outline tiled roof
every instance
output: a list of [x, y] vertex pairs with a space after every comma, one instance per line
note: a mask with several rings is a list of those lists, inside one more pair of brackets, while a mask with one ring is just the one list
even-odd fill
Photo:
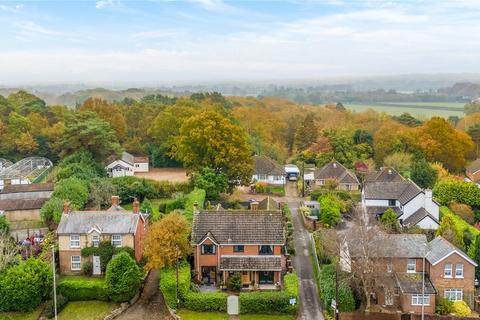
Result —
[[365, 199], [394, 199], [400, 201], [401, 204], [404, 205], [420, 193], [423, 192], [416, 184], [409, 180], [407, 181], [385, 182], [378, 182], [366, 183], [364, 189]]
[[279, 205], [272, 197], [268, 196], [268, 197], [259, 202], [258, 209], [261, 210], [279, 210]]
[[[368, 251], [370, 257], [385, 258], [391, 257], [404, 258], [419, 258], [425, 256], [427, 249], [427, 237], [423, 234], [389, 234], [379, 233], [372, 238], [368, 243]], [[364, 255], [361, 241], [357, 240], [355, 235], [352, 235], [347, 238], [348, 248], [351, 257], [359, 257]]]
[[227, 211], [202, 211], [194, 214], [192, 230], [192, 242], [199, 244], [209, 231], [220, 244], [284, 244], [284, 237], [282, 215], [281, 211]]
[[121, 161], [122, 160], [131, 165], [135, 164], [134, 163], [134, 156], [127, 152], [123, 152], [121, 157]]
[[477, 264], [466, 254], [461, 250], [440, 236], [435, 237], [429, 244], [430, 250], [426, 257], [429, 262], [434, 265], [440, 261], [445, 257], [455, 252], [462, 256], [473, 265]]
[[468, 165], [466, 167], [466, 172], [470, 174], [472, 174], [480, 170], [480, 159], [476, 159]]
[[407, 227], [414, 226], [424, 219], [424, 218], [428, 216], [429, 217], [438, 224], [439, 224], [439, 222], [436, 218], [429, 214], [429, 212], [425, 210], [426, 209], [422, 207], [418, 209], [418, 210], [408, 217], [403, 221], [403, 225]]
[[40, 209], [47, 200], [48, 202], [48, 198], [40, 198], [38, 199], [16, 199], [0, 200], [0, 211], [6, 211], [25, 210], [29, 210]]
[[365, 183], [376, 182], [389, 182], [400, 181], [404, 181], [404, 179], [397, 171], [392, 168], [384, 167], [383, 167], [378, 171], [377, 171], [367, 174], [364, 181]]
[[63, 214], [57, 230], [57, 234], [86, 234], [94, 227], [99, 228], [101, 233], [110, 234], [135, 234], [137, 223], [140, 216], [131, 212], [119, 212], [97, 211], [81, 211], [79, 212], [71, 212], [67, 214]]
[[134, 162], [137, 163], [145, 163], [149, 162], [149, 161], [148, 157], [139, 156], [135, 156], [134, 158]]
[[34, 183], [30, 184], [24, 184], [6, 185], [2, 191], [3, 194], [8, 193], [32, 192], [34, 192], [53, 191], [54, 187], [54, 183]]
[[224, 255], [220, 257], [220, 270], [233, 271], [252, 271], [259, 270], [278, 271], [282, 270], [281, 260], [281, 256], [258, 256], [236, 255]]
[[[418, 294], [422, 294], [422, 273], [395, 273], [396, 278], [398, 285], [403, 293]], [[436, 291], [430, 279], [426, 276], [424, 280], [424, 294], [436, 294]]]
[[332, 161], [321, 168], [315, 170], [314, 175], [315, 179], [318, 180], [334, 179], [341, 183], [359, 183], [357, 177], [350, 170], [346, 169], [343, 165], [336, 161]]
[[255, 156], [254, 159], [254, 174], [276, 175], [281, 175], [281, 176], [285, 175], [285, 171], [284, 167], [283, 167], [273, 160], [264, 156]]

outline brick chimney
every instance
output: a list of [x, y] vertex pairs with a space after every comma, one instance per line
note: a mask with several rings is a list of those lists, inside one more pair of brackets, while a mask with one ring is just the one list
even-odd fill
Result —
[[259, 203], [257, 201], [253, 201], [250, 203], [250, 207], [251, 211], [257, 211], [258, 209]]
[[140, 203], [136, 197], [135, 197], [133, 201], [132, 210], [134, 214], [138, 214], [140, 211]]
[[68, 214], [71, 210], [71, 202], [69, 201], [65, 201], [63, 207], [63, 214]]
[[117, 208], [119, 205], [119, 196], [115, 195], [112, 195], [111, 198], [111, 206], [115, 208]]

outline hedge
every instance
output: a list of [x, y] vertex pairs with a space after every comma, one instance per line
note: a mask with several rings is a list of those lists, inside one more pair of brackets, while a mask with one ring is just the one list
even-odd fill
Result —
[[118, 194], [124, 203], [129, 203], [131, 200], [131, 196], [137, 196], [141, 201], [145, 198], [151, 199], [164, 198], [170, 198], [174, 194], [179, 192], [186, 193], [191, 192], [191, 186], [186, 182], [178, 182], [174, 183], [167, 181], [156, 181], [148, 179], [142, 179], [132, 176], [127, 176], [125, 177], [119, 177], [112, 179], [113, 184], [117, 187]]
[[298, 302], [294, 305], [290, 305], [291, 294], [283, 291], [263, 292], [258, 291], [256, 292], [245, 292], [240, 293], [239, 301], [240, 303], [240, 313], [244, 314], [247, 313], [256, 313], [260, 314], [279, 313], [295, 314], [297, 310]]
[[205, 293], [197, 292], [193, 292], [189, 291], [184, 298], [183, 307], [189, 310], [201, 312], [227, 312], [227, 299], [228, 295], [223, 292], [203, 292]]
[[102, 280], [92, 280], [80, 278], [66, 278], [68, 279], [61, 280], [58, 286], [58, 292], [65, 297], [70, 301], [102, 300], [106, 301], [108, 298], [107, 290], [105, 288], [105, 282]]
[[[336, 272], [334, 264], [328, 265], [323, 265], [321, 269], [319, 277], [320, 291], [320, 297], [322, 301], [324, 307], [331, 311], [331, 300], [335, 298], [335, 274]], [[339, 283], [339, 299], [338, 303], [340, 311], [345, 312], [350, 312], [355, 310], [355, 302], [353, 293], [351, 288], [346, 284]]]
[[480, 207], [480, 190], [476, 184], [471, 182], [467, 182], [454, 180], [448, 180], [446, 181], [441, 181], [436, 184], [433, 190], [433, 193], [436, 199], [443, 205], [447, 205], [452, 201], [460, 203], [466, 204], [472, 207]]
[[284, 276], [284, 282], [285, 292], [289, 293], [293, 297], [298, 298], [298, 290], [299, 286], [298, 277], [296, 273], [291, 273]]
[[198, 203], [199, 208], [203, 209], [205, 200], [206, 194], [205, 190], [201, 189], [195, 188], [192, 192], [187, 195], [187, 199], [185, 203], [185, 207], [184, 214], [187, 219], [190, 223], [193, 221], [193, 208], [195, 203]]
[[445, 216], [450, 215], [454, 221], [455, 223], [455, 228], [456, 228], [461, 231], [462, 235], [465, 230], [467, 230], [471, 233], [476, 236], [480, 233], [480, 231], [468, 223], [460, 217], [452, 212], [448, 207], [443, 206], [441, 207], [440, 208], [440, 214], [441, 218], [440, 221]]
[[142, 273], [134, 258], [131, 257], [129, 253], [122, 251], [114, 256], [108, 264], [106, 272], [105, 283], [105, 287], [109, 294], [110, 300], [117, 302], [123, 302], [131, 300], [137, 293], [142, 283]]
[[[176, 270], [174, 266], [169, 268], [165, 268], [160, 271], [160, 289], [164, 296], [165, 301], [170, 308], [176, 308]], [[180, 265], [179, 270], [179, 299], [183, 300], [189, 291], [190, 287], [190, 281], [191, 277], [190, 270], [190, 266], [185, 262]]]

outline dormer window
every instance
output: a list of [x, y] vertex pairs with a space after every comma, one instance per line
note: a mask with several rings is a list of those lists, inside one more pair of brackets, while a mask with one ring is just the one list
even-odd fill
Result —
[[211, 244], [203, 244], [201, 247], [201, 251], [202, 255], [216, 254], [216, 249], [215, 245]]
[[396, 204], [396, 200], [392, 199], [389, 199], [388, 201], [388, 205], [391, 207], [395, 206]]
[[259, 255], [272, 255], [274, 254], [273, 250], [273, 246], [269, 245], [260, 245], [259, 248]]
[[99, 247], [99, 236], [97, 235], [93, 235], [92, 238], [92, 243], [93, 247]]

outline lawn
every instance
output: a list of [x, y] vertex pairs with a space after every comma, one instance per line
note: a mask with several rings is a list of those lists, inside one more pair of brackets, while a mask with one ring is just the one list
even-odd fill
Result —
[[[184, 320], [224, 320], [229, 318], [227, 314], [223, 313], [211, 313], [197, 312], [186, 310], [179, 310], [178, 315]], [[286, 315], [268, 315], [260, 314], [262, 315], [256, 314], [246, 314], [244, 315], [240, 315], [240, 320], [292, 320], [296, 318], [294, 316]]]
[[42, 305], [33, 311], [27, 313], [11, 312], [4, 313], [0, 312], [0, 320], [37, 320], [41, 313], [43, 309], [43, 305]]
[[105, 316], [109, 314], [112, 310], [118, 307], [118, 305], [114, 303], [105, 302], [101, 301], [77, 301], [75, 302], [69, 302], [65, 308], [59, 313], [58, 318], [60, 320], [103, 320]]

